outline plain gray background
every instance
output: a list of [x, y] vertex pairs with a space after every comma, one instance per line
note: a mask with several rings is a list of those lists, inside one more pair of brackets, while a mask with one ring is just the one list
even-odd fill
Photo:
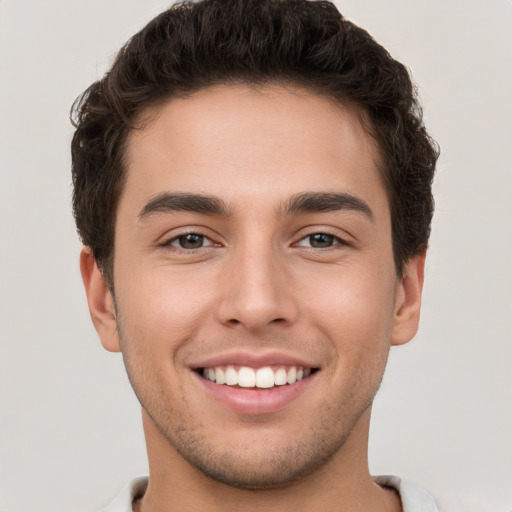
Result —
[[[414, 342], [393, 349], [383, 387], [375, 403], [370, 453], [372, 473], [394, 473], [423, 483], [452, 511], [512, 511], [512, 132], [512, 2], [508, 0], [469, 1], [439, 0], [349, 0], [337, 2], [343, 14], [364, 27], [413, 71], [424, 104], [427, 127], [443, 147], [435, 187], [437, 209], [428, 261], [421, 328]], [[96, 512], [108, 503], [130, 477], [147, 472], [139, 408], [125, 376], [120, 356], [103, 351], [90, 322], [78, 269], [79, 244], [70, 210], [70, 167], [69, 146], [72, 130], [67, 118], [72, 100], [92, 82], [101, 76], [124, 41], [170, 2], [157, 0], [0, 0], [0, 437], [0, 509], [4, 512]]]

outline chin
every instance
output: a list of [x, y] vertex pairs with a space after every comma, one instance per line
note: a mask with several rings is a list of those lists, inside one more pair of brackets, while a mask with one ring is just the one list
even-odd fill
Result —
[[290, 437], [286, 439], [276, 434], [272, 445], [272, 439], [259, 438], [253, 434], [250, 440], [235, 439], [232, 435], [230, 443], [217, 442], [204, 436], [204, 432], [200, 433], [189, 430], [186, 434], [183, 430], [179, 434], [169, 432], [165, 435], [167, 443], [175, 449], [181, 457], [207, 477], [213, 480], [238, 489], [257, 490], [285, 488], [310, 476], [325, 465], [342, 450], [353, 428], [343, 429], [333, 429], [320, 424], [302, 434], [301, 438]]
[[301, 454], [298, 458], [292, 450], [288, 450], [292, 453], [271, 457], [266, 456], [264, 460], [257, 460], [253, 457], [238, 457], [234, 458], [222, 456], [221, 460], [213, 459], [198, 461], [189, 461], [207, 477], [232, 487], [247, 490], [259, 490], [283, 488], [290, 486], [296, 482], [306, 478], [328, 462], [333, 455], [321, 458], [318, 453], [311, 453], [309, 458]]

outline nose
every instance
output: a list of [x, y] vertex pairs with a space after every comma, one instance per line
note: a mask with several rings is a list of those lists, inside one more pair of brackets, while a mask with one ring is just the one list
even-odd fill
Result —
[[287, 326], [296, 321], [298, 314], [298, 307], [293, 295], [290, 276], [286, 269], [286, 262], [270, 248], [258, 249], [249, 246], [236, 251], [226, 264], [226, 268], [220, 288], [221, 296], [218, 307], [218, 320], [223, 324], [230, 327], [252, 331], [259, 331], [272, 326]]

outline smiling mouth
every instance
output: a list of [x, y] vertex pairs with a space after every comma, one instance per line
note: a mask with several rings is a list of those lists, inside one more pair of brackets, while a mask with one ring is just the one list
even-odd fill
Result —
[[275, 387], [291, 385], [310, 377], [313, 374], [318, 371], [318, 368], [308, 368], [297, 366], [279, 366], [275, 367], [267, 366], [256, 368], [244, 366], [237, 367], [233, 365], [221, 366], [199, 368], [197, 371], [203, 378], [219, 385], [223, 385], [238, 388], [251, 389], [270, 389]]

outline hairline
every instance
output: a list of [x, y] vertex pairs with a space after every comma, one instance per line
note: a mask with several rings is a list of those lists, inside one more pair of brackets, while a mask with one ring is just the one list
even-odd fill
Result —
[[[125, 123], [120, 141], [118, 153], [119, 192], [117, 196], [112, 219], [112, 244], [110, 253], [102, 261], [102, 272], [106, 278], [113, 295], [114, 288], [114, 277], [115, 241], [118, 209], [129, 173], [129, 158], [130, 136], [135, 132], [144, 130], [157, 120], [159, 112], [164, 105], [175, 99], [186, 99], [197, 93], [214, 88], [227, 88], [243, 86], [260, 91], [274, 87], [285, 89], [294, 94], [301, 91], [326, 99], [334, 108], [353, 113], [362, 128], [369, 136], [371, 154], [387, 199], [392, 227], [394, 223], [393, 197], [394, 193], [390, 184], [384, 160], [384, 152], [376, 135], [373, 130], [373, 124], [368, 113], [362, 104], [348, 97], [339, 97], [310, 82], [305, 76], [302, 81], [299, 74], [295, 77], [256, 79], [229, 77], [223, 80], [214, 80], [210, 83], [161, 96], [148, 101], [133, 117], [130, 124]], [[405, 262], [398, 262], [394, 247], [394, 232], [392, 228], [393, 257], [397, 273], [400, 277]]]

